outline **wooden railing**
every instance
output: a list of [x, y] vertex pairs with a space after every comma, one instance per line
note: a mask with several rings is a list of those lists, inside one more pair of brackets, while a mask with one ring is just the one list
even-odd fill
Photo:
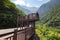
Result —
[[[5, 33], [7, 32], [0, 33], [0, 40], [29, 40], [29, 37], [30, 39], [33, 34], [34, 36], [35, 30], [34, 31], [35, 25], [35, 21], [38, 21], [39, 20], [39, 16], [38, 13], [33, 13], [35, 14], [30, 14], [25, 17], [26, 16], [18, 16], [17, 21], [17, 27], [20, 26], [23, 26], [20, 28], [15, 28], [16, 29], [11, 31], [10, 29], [9, 32]], [[18, 22], [19, 23], [23, 24], [21, 25], [19, 24], [18, 26]], [[27, 27], [23, 27], [24, 26], [29, 26]]]
[[16, 28], [13, 32], [8, 33], [7, 32], [5, 36], [5, 34], [1, 35], [0, 36], [0, 40], [29, 40], [30, 37], [34, 34], [34, 30], [33, 27], [24, 27], [17, 30]]

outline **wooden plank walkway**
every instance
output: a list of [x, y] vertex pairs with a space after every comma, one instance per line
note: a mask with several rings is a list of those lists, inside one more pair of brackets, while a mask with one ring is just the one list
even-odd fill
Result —
[[[39, 16], [38, 13], [33, 13], [28, 15], [27, 14], [27, 18], [23, 16], [19, 16], [17, 19], [17, 23], [20, 22], [22, 22], [22, 26], [24, 26], [19, 28], [5, 29], [1, 29], [0, 32], [0, 40], [29, 40], [29, 38], [33, 37], [31, 36], [35, 34], [35, 21], [38, 21], [39, 20]], [[27, 27], [24, 27], [25, 25]], [[18, 27], [18, 23], [17, 26]], [[21, 26], [21, 25], [20, 24], [20, 26]]]
[[[0, 32], [0, 40], [6, 40], [8, 37], [9, 40], [12, 39], [13, 40], [13, 38], [15, 38], [17, 36], [17, 39], [17, 40], [21, 39], [20, 40], [25, 40], [26, 37], [26, 40], [28, 40], [33, 34], [33, 32], [32, 27], [22, 27], [24, 28], [21, 27], [19, 28], [18, 28], [17, 35], [14, 34], [16, 33], [14, 33], [14, 29], [17, 29], [17, 28], [5, 29], [1, 29]], [[15, 35], [15, 37], [13, 37], [14, 35]], [[7, 34], [10, 33], [12, 34]], [[12, 31], [13, 33], [11, 33]], [[6, 34], [6, 35], [5, 36], [5, 34]], [[2, 35], [4, 36], [1, 36]], [[25, 39], [23, 39], [23, 38], [24, 38]]]
[[[8, 29], [1, 29], [0, 31], [0, 35], [6, 34], [7, 33], [14, 32], [14, 29], [18, 29], [16, 28], [12, 28]], [[25, 27], [21, 28], [23, 27], [19, 27], [18, 30], [21, 30], [27, 28]]]

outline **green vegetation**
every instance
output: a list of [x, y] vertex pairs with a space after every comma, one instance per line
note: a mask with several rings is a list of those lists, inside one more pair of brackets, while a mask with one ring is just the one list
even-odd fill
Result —
[[15, 5], [15, 3], [14, 5], [11, 1], [10, 3], [10, 0], [0, 0], [0, 28], [7, 28], [12, 27], [16, 27], [16, 22], [17, 24], [16, 20], [17, 22], [17, 13], [24, 16], [25, 15], [23, 11], [18, 9]]
[[[47, 11], [43, 18], [40, 19], [40, 25], [39, 23], [37, 24], [36, 25], [36, 34], [38, 34], [38, 36], [39, 36], [41, 40], [60, 40], [60, 5], [56, 4], [58, 5], [55, 5], [55, 7], [52, 7], [50, 11], [49, 9], [48, 13]], [[59, 2], [59, 4], [60, 4], [60, 3]]]
[[40, 20], [42, 24], [44, 24], [48, 26], [57, 27], [55, 26], [60, 26], [60, 7], [55, 7], [50, 11], [48, 11], [46, 15]]
[[60, 40], [60, 29], [58, 29], [54, 27], [49, 27], [45, 25], [38, 25], [37, 23], [36, 28], [36, 33], [40, 38], [42, 40]]

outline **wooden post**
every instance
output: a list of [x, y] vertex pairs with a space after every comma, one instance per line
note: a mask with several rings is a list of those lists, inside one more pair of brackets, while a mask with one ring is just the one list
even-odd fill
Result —
[[13, 40], [17, 40], [17, 31], [19, 30], [15, 29], [14, 32]]
[[34, 34], [35, 36], [35, 20], [33, 23], [34, 28], [33, 26]]
[[33, 40], [35, 40], [35, 21], [31, 22], [33, 23]]

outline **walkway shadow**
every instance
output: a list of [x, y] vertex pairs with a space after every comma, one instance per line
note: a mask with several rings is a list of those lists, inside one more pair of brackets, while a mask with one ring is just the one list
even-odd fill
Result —
[[40, 40], [40, 37], [37, 36], [37, 34], [33, 35], [29, 40]]

